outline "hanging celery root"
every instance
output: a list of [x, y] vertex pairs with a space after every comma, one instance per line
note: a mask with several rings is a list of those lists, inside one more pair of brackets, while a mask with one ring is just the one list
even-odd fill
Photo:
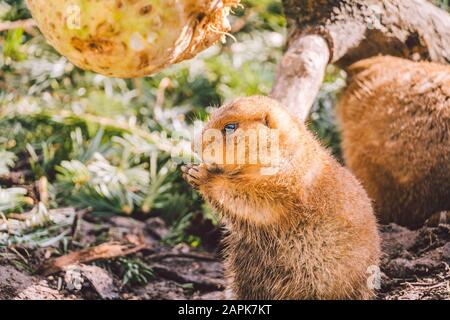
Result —
[[231, 8], [238, 5], [239, 0], [65, 0], [27, 0], [28, 6], [39, 27], [51, 45], [63, 55], [80, 68], [94, 71], [107, 76], [127, 78], [145, 76], [156, 72], [169, 65], [192, 57], [216, 42], [230, 29], [227, 17]]

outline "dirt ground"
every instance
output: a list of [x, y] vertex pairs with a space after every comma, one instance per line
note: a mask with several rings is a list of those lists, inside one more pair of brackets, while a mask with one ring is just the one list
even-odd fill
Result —
[[[122, 217], [116, 217], [103, 221], [93, 221], [89, 219], [79, 219], [76, 244], [71, 244], [71, 248], [98, 245], [99, 237], [111, 244], [127, 241], [128, 245], [139, 242], [145, 244], [134, 253], [129, 254], [127, 258], [140, 260], [153, 272], [147, 284], [131, 283], [124, 284], [123, 270], [113, 259], [89, 258], [87, 253], [76, 257], [82, 259], [67, 265], [63, 265], [53, 270], [48, 268], [48, 261], [59, 255], [56, 250], [42, 249], [30, 251], [25, 248], [18, 247], [7, 249], [0, 249], [0, 299], [222, 299], [225, 284], [219, 254], [213, 250], [207, 251], [195, 250], [183, 245], [172, 247], [162, 244], [161, 239], [168, 230], [160, 219], [152, 218], [144, 222]], [[383, 240], [382, 281], [378, 298], [387, 300], [406, 299], [450, 299], [450, 225], [442, 224], [413, 231], [393, 224], [381, 227]], [[100, 256], [111, 253], [100, 252]]]

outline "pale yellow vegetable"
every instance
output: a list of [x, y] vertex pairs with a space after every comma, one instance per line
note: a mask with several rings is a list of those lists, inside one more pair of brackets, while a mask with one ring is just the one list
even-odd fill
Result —
[[218, 41], [230, 28], [227, 18], [231, 9], [239, 4], [239, 0], [27, 0], [28, 6], [41, 31], [53, 47], [78, 67], [109, 76], [126, 78], [150, 75], [169, 65], [192, 57]]

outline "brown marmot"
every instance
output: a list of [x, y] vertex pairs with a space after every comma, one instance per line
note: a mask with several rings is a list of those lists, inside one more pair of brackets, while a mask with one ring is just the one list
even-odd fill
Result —
[[[368, 280], [377, 268], [380, 254], [380, 243], [376, 220], [369, 199], [360, 184], [348, 170], [344, 168], [321, 146], [307, 129], [274, 100], [262, 96], [239, 99], [216, 110], [202, 132], [203, 163], [199, 165], [188, 165], [182, 168], [186, 180], [201, 193], [223, 219], [227, 232], [225, 239], [225, 269], [232, 297], [238, 299], [368, 299], [374, 296], [373, 286]], [[251, 156], [251, 147], [246, 136], [255, 131], [262, 137], [269, 137], [274, 131], [278, 137], [268, 142], [270, 151], [278, 147], [278, 153], [273, 152], [269, 161], [261, 161], [261, 156], [256, 163], [231, 163], [226, 160], [227, 155], [235, 160], [244, 154]], [[216, 156], [205, 156], [205, 150], [216, 149]], [[219, 138], [211, 139], [210, 130], [220, 134]], [[263, 139], [258, 139], [258, 146], [262, 145]], [[223, 149], [223, 158], [217, 157]]]
[[372, 58], [358, 62], [351, 67], [349, 85], [340, 100], [338, 111], [342, 131], [343, 153], [346, 164], [362, 183], [368, 194], [374, 201], [374, 208], [382, 223], [393, 222], [413, 228], [420, 227], [432, 214], [450, 209], [450, 67], [428, 62], [415, 62], [389, 56]]

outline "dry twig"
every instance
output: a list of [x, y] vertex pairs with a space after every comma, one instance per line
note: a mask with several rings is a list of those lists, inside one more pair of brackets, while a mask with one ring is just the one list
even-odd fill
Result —
[[39, 273], [40, 273], [46, 276], [60, 271], [70, 265], [83, 263], [87, 263], [98, 260], [103, 260], [116, 258], [129, 255], [145, 249], [147, 245], [143, 244], [131, 248], [125, 245], [114, 243], [104, 243], [97, 246], [74, 252], [68, 254], [51, 260], [39, 268]]

